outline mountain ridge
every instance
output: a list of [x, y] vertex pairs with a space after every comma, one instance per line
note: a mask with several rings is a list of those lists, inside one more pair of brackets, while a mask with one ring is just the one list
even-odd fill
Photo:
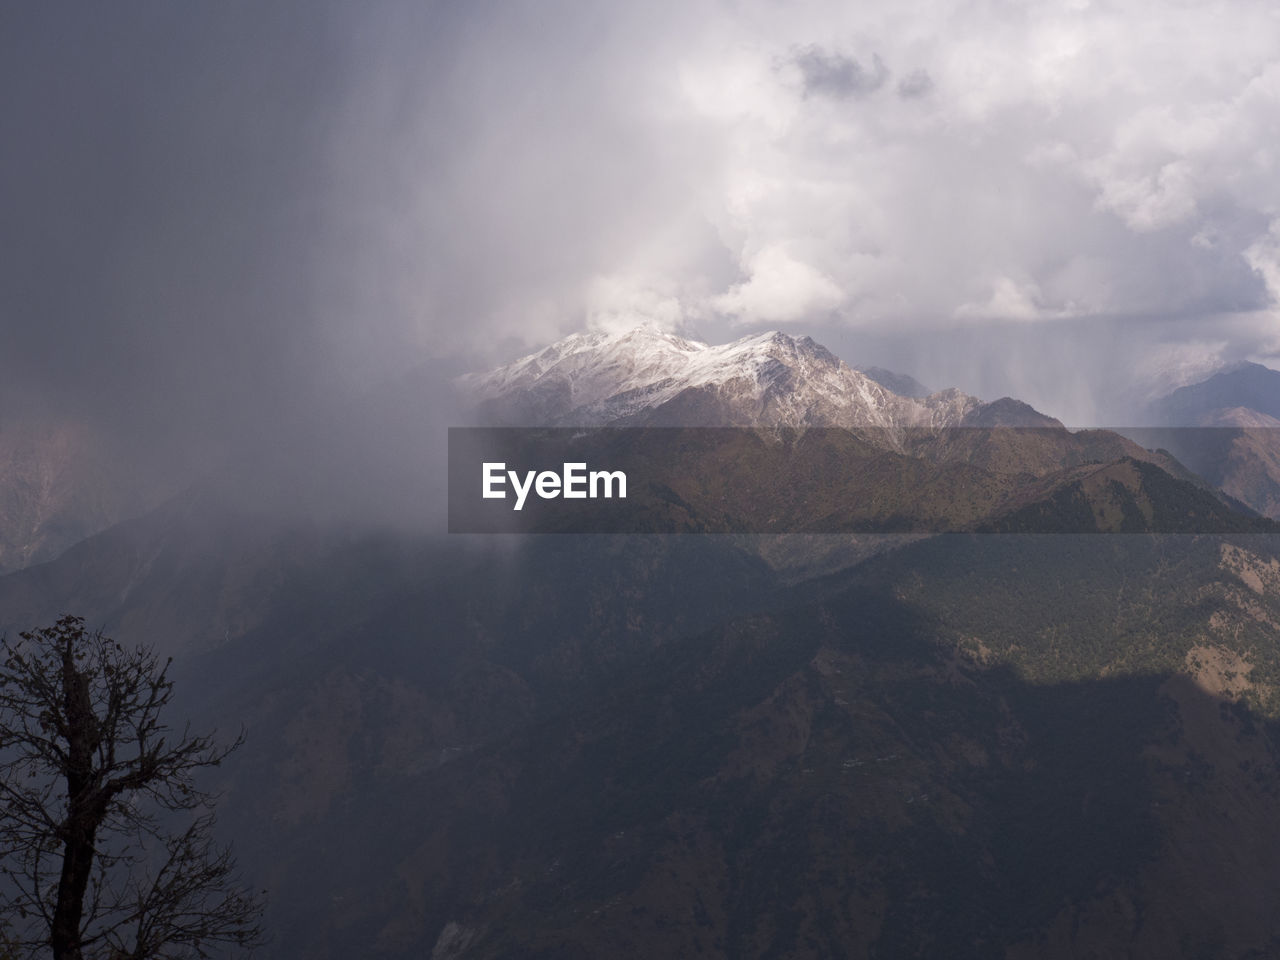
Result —
[[[458, 377], [454, 384], [475, 402], [481, 423], [499, 426], [828, 428], [847, 429], [877, 448], [928, 461], [948, 469], [964, 464], [985, 470], [997, 487], [1007, 485], [1001, 477], [1045, 477], [1092, 462], [1132, 459], [1149, 462], [1179, 480], [1207, 486], [1166, 452], [1148, 449], [1116, 433], [1102, 430], [1070, 431], [1061, 422], [1010, 396], [987, 402], [951, 387], [921, 398], [899, 395], [847, 364], [811, 338], [773, 331], [714, 346], [647, 327], [612, 333], [573, 334], [538, 351], [487, 372]], [[1240, 504], [1223, 501], [1229, 512]]]
[[922, 398], [902, 396], [849, 366], [813, 339], [774, 331], [715, 346], [640, 326], [621, 333], [574, 334], [538, 351], [485, 373], [464, 375], [455, 381], [462, 392], [477, 401], [483, 418], [497, 425], [564, 426], [635, 425], [712, 425], [934, 427], [956, 426], [983, 402], [958, 390], [941, 390]]
[[1165, 448], [1208, 482], [1272, 519], [1280, 518], [1280, 428], [1280, 373], [1260, 364], [1245, 362], [1219, 371], [1204, 380], [1178, 388], [1150, 405], [1146, 417], [1157, 427], [1124, 431], [1140, 443], [1146, 440]]
[[[816, 556], [808, 538], [618, 537], [431, 538], [309, 529], [244, 513], [241, 498], [191, 493], [80, 544], [48, 564], [0, 578], [0, 608], [15, 630], [74, 608], [123, 640], [161, 644], [175, 659], [176, 689], [199, 726], [251, 731], [243, 753], [216, 773], [222, 823], [236, 840], [246, 874], [272, 891], [270, 921], [281, 960], [363, 957], [475, 960], [538, 956], [949, 957], [1210, 956], [1241, 960], [1267, 955], [1280, 930], [1269, 904], [1278, 856], [1280, 707], [1280, 559], [1272, 537], [939, 536], [917, 539], [789, 583], [761, 558], [764, 539]], [[919, 456], [872, 454], [923, 474], [930, 455], [976, 477], [979, 465], [1051, 505], [1125, 526], [1189, 487], [1122, 453], [1137, 447], [1108, 432], [997, 426], [949, 430], [945, 448], [918, 431]], [[1065, 464], [1071, 473], [1027, 481], [1020, 472]], [[770, 387], [786, 386], [785, 372], [769, 365]]]
[[[1163, 426], [1180, 427], [1203, 426], [1222, 419], [1223, 411], [1235, 409], [1257, 412], [1273, 419], [1280, 418], [1280, 372], [1254, 362], [1242, 362], [1219, 371], [1204, 380], [1180, 387], [1151, 403], [1149, 415], [1153, 422]], [[1232, 425], [1245, 426], [1250, 424], [1237, 423]]]

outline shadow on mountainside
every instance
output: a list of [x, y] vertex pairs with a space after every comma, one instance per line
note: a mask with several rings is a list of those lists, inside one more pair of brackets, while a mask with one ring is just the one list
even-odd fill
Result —
[[[735, 617], [710, 607], [647, 644], [626, 618], [657, 626], [733, 561], [719, 546], [681, 560], [642, 542], [596, 538], [591, 562], [550, 538], [530, 547], [523, 574], [561, 592], [488, 618], [445, 594], [400, 587], [400, 610], [316, 629], [331, 639], [311, 652], [274, 626], [201, 660], [208, 698], [245, 685], [245, 657], [278, 665], [257, 678], [247, 759], [229, 774], [227, 811], [247, 863], [270, 877], [281, 956], [584, 957], [714, 956], [745, 957], [1266, 956], [1280, 940], [1272, 902], [1280, 869], [1279, 727], [1229, 691], [1214, 691], [1145, 650], [1153, 634], [1179, 653], [1211, 617], [1229, 615], [1235, 576], [1212, 564], [1231, 546], [1221, 538], [973, 538], [930, 540], [790, 595], [794, 602]], [[1141, 586], [1156, 606], [1189, 589], [1182, 606], [1143, 631]], [[594, 598], [613, 593], [609, 623], [592, 617]], [[422, 633], [424, 604], [440, 610], [436, 628]], [[639, 569], [653, 579], [624, 596]]]

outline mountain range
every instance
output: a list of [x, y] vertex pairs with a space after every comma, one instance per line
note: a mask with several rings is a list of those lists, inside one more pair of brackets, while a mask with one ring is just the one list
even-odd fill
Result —
[[[122, 641], [152, 643], [174, 656], [175, 706], [201, 726], [247, 730], [247, 745], [216, 772], [221, 827], [249, 877], [270, 891], [268, 958], [792, 957], [1073, 958], [1086, 956], [1260, 958], [1280, 951], [1275, 899], [1280, 859], [1280, 540], [1266, 534], [455, 537], [280, 514], [203, 483], [0, 579], [0, 620], [11, 633], [74, 611]], [[647, 331], [577, 337], [456, 385], [477, 399], [478, 422], [572, 426], [841, 427], [856, 458], [926, 475], [958, 503], [981, 493], [1022, 498], [1003, 518], [1035, 525], [1103, 507], [1119, 526], [1211, 507], [1247, 516], [1177, 459], [1108, 430], [1075, 431], [1011, 398], [988, 403], [955, 391], [908, 397], [845, 365], [810, 339], [771, 333], [719, 348]]]
[[1202, 382], [1181, 387], [1152, 404], [1148, 417], [1151, 422], [1169, 426], [1272, 426], [1280, 424], [1280, 373], [1257, 363], [1244, 362], [1221, 370]]
[[1139, 443], [1163, 446], [1209, 483], [1272, 518], [1280, 516], [1280, 373], [1255, 363], [1242, 363], [1220, 371], [1202, 382], [1182, 387], [1152, 404], [1145, 415], [1146, 422], [1161, 425], [1165, 429], [1139, 429], [1123, 431]]
[[[609, 530], [663, 529], [654, 509], [678, 502], [681, 530], [1027, 530], [1084, 532], [1093, 529], [1151, 530], [1149, 521], [1159, 512], [1166, 532], [1247, 530], [1239, 515], [1251, 512], [1239, 501], [1224, 495], [1162, 450], [1146, 448], [1113, 431], [1068, 431], [1061, 422], [1009, 397], [987, 403], [952, 388], [922, 397], [902, 396], [844, 363], [810, 338], [771, 332], [716, 347], [646, 327], [623, 333], [576, 335], [485, 374], [461, 377], [457, 386], [475, 402], [482, 422], [503, 425], [578, 427], [737, 427], [796, 432], [780, 456], [753, 442], [728, 444], [721, 434], [645, 435], [642, 447], [624, 451], [609, 440], [578, 442], [570, 459], [663, 465], [660, 488], [632, 494], [644, 516], [634, 526], [612, 525]], [[1170, 479], [1164, 500], [1181, 502], [1179, 515], [1151, 502], [1150, 487], [1159, 475]]]
[[849, 366], [808, 337], [795, 338], [776, 332], [748, 337], [723, 346], [712, 346], [644, 326], [623, 333], [575, 334], [540, 351], [489, 372], [460, 378], [459, 387], [477, 400], [483, 420], [498, 424], [556, 426], [787, 426], [872, 427], [892, 430], [956, 426], [984, 406], [978, 399], [952, 389], [920, 397], [903, 396]]

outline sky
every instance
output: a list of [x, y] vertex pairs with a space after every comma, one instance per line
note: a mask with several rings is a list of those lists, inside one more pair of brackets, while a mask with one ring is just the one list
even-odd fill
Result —
[[1137, 399], [1244, 358], [1280, 366], [1280, 12], [1269, 2], [780, 2], [425, 2], [262, 0], [196, 4], [126, 0], [116, 3], [8, 4], [0, 12], [0, 419], [38, 411], [85, 419], [156, 457], [195, 458], [344, 404], [426, 363], [429, 379], [511, 358], [571, 332], [647, 322], [717, 342], [773, 327], [815, 337], [848, 361], [903, 369], [935, 388], [955, 385], [988, 398], [1013, 393], [1072, 424], [1117, 422]]

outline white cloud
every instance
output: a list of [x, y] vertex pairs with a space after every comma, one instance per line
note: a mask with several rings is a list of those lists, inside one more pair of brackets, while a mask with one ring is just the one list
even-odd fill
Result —
[[832, 280], [808, 264], [794, 258], [781, 246], [771, 246], [754, 255], [747, 266], [748, 279], [713, 300], [714, 307], [744, 323], [757, 324], [791, 323], [800, 320], [815, 321], [840, 306], [844, 298], [843, 292]]
[[1272, 220], [1268, 233], [1251, 244], [1244, 252], [1244, 256], [1249, 265], [1262, 279], [1266, 286], [1272, 306], [1280, 306], [1280, 219]]
[[679, 298], [668, 291], [656, 289], [662, 279], [612, 275], [598, 278], [590, 285], [587, 297], [587, 322], [590, 329], [605, 332], [617, 332], [638, 326], [652, 326], [668, 332], [677, 330], [685, 319], [683, 307]]
[[1226, 363], [1229, 344], [1224, 340], [1208, 341], [1191, 340], [1175, 343], [1165, 343], [1151, 350], [1135, 364], [1134, 381], [1144, 390], [1139, 399], [1143, 402], [1149, 402], [1167, 394], [1180, 387], [1199, 382], [1210, 376]]
[[[1205, 329], [1264, 308], [1277, 291], [1274, 221], [1280, 218], [1280, 154], [1273, 127], [1280, 110], [1280, 19], [1273, 4], [1259, 0], [1019, 3], [927, 0], [861, 5], [832, 0], [620, 3], [601, 6], [586, 18], [576, 6], [549, 0], [535, 17], [472, 12], [440, 65], [417, 56], [413, 30], [389, 30], [376, 81], [379, 129], [355, 106], [334, 137], [355, 161], [337, 171], [381, 198], [398, 226], [363, 254], [409, 272], [388, 278], [432, 336], [511, 337], [538, 342], [572, 328], [646, 317], [666, 325], [694, 322], [806, 325], [820, 320], [876, 330], [923, 331], [986, 319], [1046, 323], [1094, 316], [1147, 321], [1202, 315]], [[1253, 320], [1232, 326], [1234, 337], [1264, 328]], [[534, 320], [524, 305], [545, 305]]]
[[1029, 283], [1020, 284], [1008, 277], [1000, 276], [994, 281], [990, 297], [981, 302], [968, 302], [960, 305], [955, 311], [955, 316], [961, 318], [1030, 320], [1042, 319], [1045, 315], [1041, 292], [1035, 284]]
[[1110, 209], [1119, 215], [1134, 232], [1146, 232], [1185, 221], [1196, 212], [1195, 184], [1192, 170], [1187, 162], [1177, 159], [1154, 169], [1141, 168], [1133, 174], [1127, 175], [1107, 170], [1105, 163], [1094, 166], [1099, 194], [1096, 205], [1101, 209]]

